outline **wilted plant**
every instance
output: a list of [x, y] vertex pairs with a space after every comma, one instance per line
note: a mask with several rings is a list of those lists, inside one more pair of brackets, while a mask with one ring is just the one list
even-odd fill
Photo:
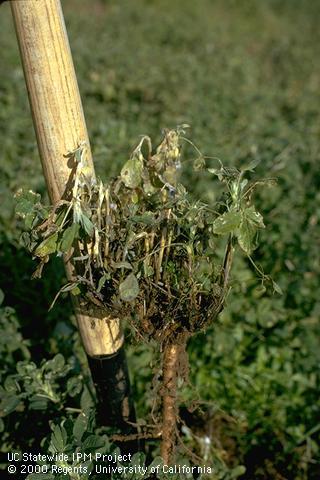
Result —
[[[82, 302], [94, 302], [107, 312], [109, 318], [128, 318], [133, 329], [140, 338], [146, 341], [152, 339], [159, 343], [162, 354], [162, 442], [161, 453], [166, 464], [172, 460], [177, 434], [177, 379], [186, 377], [188, 364], [185, 351], [188, 337], [206, 328], [222, 310], [229, 290], [229, 274], [236, 242], [248, 256], [255, 247], [257, 230], [264, 227], [263, 220], [252, 204], [252, 194], [261, 181], [249, 183], [244, 174], [254, 169], [254, 163], [240, 171], [234, 168], [209, 169], [226, 187], [223, 200], [214, 206], [193, 200], [179, 180], [181, 165], [181, 141], [185, 140], [183, 127], [165, 132], [163, 140], [153, 154], [151, 139], [144, 135], [118, 176], [107, 184], [89, 177], [86, 171], [86, 146], [82, 145], [69, 155], [75, 164], [71, 196], [50, 208], [42, 207], [39, 196], [31, 192], [26, 194], [18, 193], [17, 211], [24, 217], [29, 231], [24, 233], [24, 242], [39, 262], [35, 275], [40, 277], [44, 265], [53, 254], [72, 256], [73, 262], [78, 265], [75, 280], [64, 286], [59, 293], [67, 291], [80, 296]], [[227, 235], [225, 254], [218, 256], [217, 236]], [[194, 168], [205, 167], [205, 159], [200, 154]], [[270, 278], [259, 271], [263, 281]]]

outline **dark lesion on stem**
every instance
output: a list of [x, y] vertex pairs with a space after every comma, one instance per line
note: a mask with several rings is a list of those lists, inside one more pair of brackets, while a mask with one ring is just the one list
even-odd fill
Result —
[[98, 412], [101, 423], [106, 426], [113, 426], [119, 428], [124, 433], [132, 433], [132, 427], [130, 423], [135, 422], [135, 413], [133, 404], [130, 398], [130, 383], [124, 348], [123, 347], [113, 355], [94, 357], [89, 357], [88, 360], [93, 380], [97, 393], [97, 398], [99, 399], [98, 408]]
[[130, 382], [125, 352], [123, 345], [115, 354], [97, 357], [88, 357], [88, 361], [94, 385], [96, 390], [98, 402], [97, 407], [97, 413], [99, 424], [106, 426], [110, 426], [119, 430], [122, 435], [129, 436], [130, 440], [124, 444], [120, 436], [113, 440], [120, 446], [121, 450], [127, 450], [132, 452], [137, 451], [143, 447], [143, 439], [137, 434], [135, 410], [131, 395]]

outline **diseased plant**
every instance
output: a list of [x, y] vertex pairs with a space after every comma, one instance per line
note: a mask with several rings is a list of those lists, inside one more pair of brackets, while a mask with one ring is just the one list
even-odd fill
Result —
[[[256, 266], [250, 256], [256, 245], [257, 230], [264, 227], [263, 219], [252, 203], [252, 195], [256, 187], [265, 181], [250, 182], [245, 177], [257, 164], [252, 163], [241, 170], [225, 167], [220, 163], [219, 169], [209, 169], [226, 187], [221, 200], [214, 205], [208, 205], [191, 197], [179, 180], [181, 167], [181, 142], [186, 140], [184, 126], [165, 132], [163, 140], [154, 153], [150, 137], [144, 135], [117, 177], [107, 184], [88, 177], [85, 166], [86, 145], [82, 145], [69, 156], [75, 164], [70, 197], [49, 208], [42, 206], [39, 194], [18, 192], [17, 212], [24, 218], [29, 231], [23, 234], [24, 242], [39, 263], [34, 276], [40, 276], [51, 255], [69, 255], [78, 266], [75, 280], [62, 287], [59, 293], [69, 291], [74, 295], [79, 295], [81, 304], [93, 302], [105, 310], [110, 322], [115, 318], [127, 318], [137, 337], [143, 341], [156, 340], [162, 353], [162, 385], [159, 392], [162, 400], [162, 422], [155, 428], [162, 438], [161, 454], [165, 463], [173, 462], [177, 436], [177, 386], [179, 378], [187, 382], [188, 368], [186, 345], [189, 338], [209, 325], [222, 310], [230, 288], [230, 270], [236, 243], [247, 254], [264, 282], [271, 281], [274, 289], [278, 290], [277, 285]], [[196, 148], [198, 155], [194, 165], [196, 169], [205, 169], [205, 159]], [[221, 254], [220, 238], [226, 236], [225, 252]]]

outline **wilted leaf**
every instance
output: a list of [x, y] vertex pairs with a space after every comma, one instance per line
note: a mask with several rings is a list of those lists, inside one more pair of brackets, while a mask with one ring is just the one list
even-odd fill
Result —
[[49, 308], [50, 311], [59, 297], [61, 293], [64, 293], [69, 292], [72, 294], [77, 295], [82, 292], [78, 292], [76, 289], [78, 288], [78, 284], [74, 282], [69, 282], [71, 283], [68, 283], [62, 287], [60, 289], [58, 292], [55, 296], [52, 303]]
[[25, 225], [25, 226], [29, 231], [32, 227], [33, 223], [36, 216], [36, 213], [33, 211], [27, 214], [26, 215], [24, 219]]
[[59, 250], [63, 252], [65, 252], [69, 251], [72, 246], [75, 239], [78, 235], [79, 229], [79, 224], [75, 223], [74, 222], [71, 226], [67, 227], [63, 233], [62, 239], [59, 246]]
[[35, 255], [39, 257], [44, 257], [53, 253], [57, 251], [58, 235], [58, 233], [56, 232], [41, 242], [39, 246], [37, 247], [35, 251]]
[[125, 185], [129, 188], [137, 188], [140, 184], [142, 179], [143, 167], [143, 157], [139, 155], [140, 156], [135, 156], [129, 159], [123, 167], [121, 171], [121, 178]]
[[194, 161], [193, 166], [193, 167], [195, 171], [199, 171], [203, 170], [206, 166], [206, 163], [204, 157], [200, 156]]
[[230, 210], [232, 211], [227, 212], [220, 216], [214, 221], [212, 225], [213, 227], [213, 233], [220, 235], [231, 233], [233, 231], [237, 229], [241, 221], [241, 216], [240, 212], [234, 210]]
[[31, 234], [27, 232], [23, 232], [21, 235], [20, 239], [21, 243], [27, 250], [32, 251], [36, 245], [32, 240]]
[[178, 170], [177, 165], [173, 164], [172, 165], [168, 165], [164, 171], [163, 172], [161, 177], [161, 181], [163, 179], [165, 184], [168, 184], [172, 186], [175, 186], [177, 182], [178, 176]]
[[31, 278], [33, 279], [37, 278], [41, 278], [42, 273], [44, 265], [48, 262], [49, 258], [49, 256], [47, 255], [41, 259], [41, 261], [34, 272], [33, 273]]
[[111, 261], [111, 263], [112, 267], [117, 269], [122, 268], [128, 269], [132, 270], [132, 266], [129, 262], [123, 261], [117, 262]]
[[120, 298], [124, 301], [131, 301], [135, 299], [138, 295], [139, 293], [139, 285], [136, 276], [132, 273], [126, 277], [126, 279], [120, 284], [119, 288]]
[[259, 298], [265, 293], [267, 289], [266, 289], [265, 285], [261, 284], [263, 285], [260, 285], [253, 290], [253, 295], [255, 298]]
[[143, 268], [145, 268], [145, 277], [152, 276], [154, 273], [154, 269], [151, 265], [147, 265]]
[[[160, 183], [158, 177], [159, 176], [151, 175], [151, 173], [146, 170], [144, 170], [142, 175], [143, 181], [143, 188], [144, 192], [148, 195], [152, 195], [153, 194], [158, 190], [159, 186], [163, 186], [161, 181]], [[158, 187], [157, 184], [159, 182], [159, 185]]]

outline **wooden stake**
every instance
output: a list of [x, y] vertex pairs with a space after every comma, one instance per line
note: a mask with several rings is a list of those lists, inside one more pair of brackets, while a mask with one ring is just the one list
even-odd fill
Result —
[[[92, 176], [95, 175], [85, 121], [62, 11], [60, 0], [10, 0], [28, 92], [36, 135], [44, 173], [51, 202], [54, 204], [62, 198], [68, 198], [75, 168], [67, 157], [68, 152], [74, 151], [84, 141], [87, 145], [87, 167]], [[123, 343], [123, 335], [121, 331], [119, 319], [107, 317], [102, 310], [94, 305], [83, 307], [77, 299], [75, 305], [77, 321], [84, 347], [90, 357], [99, 357], [113, 354], [119, 350]], [[74, 277], [74, 268], [67, 260], [66, 269], [69, 280]]]

